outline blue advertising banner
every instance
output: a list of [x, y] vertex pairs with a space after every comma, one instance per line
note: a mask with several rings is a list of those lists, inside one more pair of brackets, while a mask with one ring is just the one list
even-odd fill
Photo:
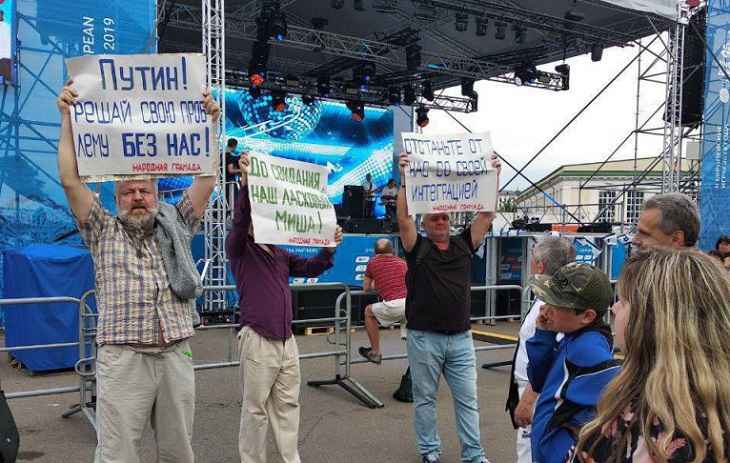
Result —
[[[395, 248], [397, 245], [398, 237], [389, 235], [345, 235], [342, 243], [337, 249], [334, 260], [334, 266], [325, 272], [318, 278], [291, 278], [290, 283], [317, 283], [340, 282], [353, 286], [362, 287], [366, 268], [369, 261], [374, 255], [374, 245], [377, 240], [383, 238], [390, 238]], [[281, 246], [291, 252], [307, 257], [315, 256], [322, 248], [313, 247]]]
[[729, 177], [730, 121], [730, 83], [725, 74], [730, 72], [730, 4], [727, 0], [709, 0], [707, 7], [707, 50], [705, 66], [705, 88], [703, 156], [701, 167], [700, 214], [701, 221], [700, 247], [705, 250], [714, 249], [715, 242], [721, 234], [730, 234], [730, 217], [727, 213], [727, 205], [730, 201]]

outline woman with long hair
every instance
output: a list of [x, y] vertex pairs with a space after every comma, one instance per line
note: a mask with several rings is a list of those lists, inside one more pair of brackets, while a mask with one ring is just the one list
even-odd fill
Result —
[[656, 249], [640, 253], [627, 263], [618, 283], [619, 301], [611, 309], [615, 316], [615, 343], [625, 355], [622, 371], [607, 386], [597, 408], [597, 416], [582, 429], [573, 457], [574, 461], [589, 463], [631, 463], [728, 462], [730, 431], [730, 282], [724, 269], [711, 257], [696, 251], [684, 250]]

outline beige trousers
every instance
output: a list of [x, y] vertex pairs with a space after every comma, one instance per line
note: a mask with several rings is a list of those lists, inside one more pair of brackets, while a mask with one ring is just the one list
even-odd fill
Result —
[[183, 341], [165, 350], [159, 351], [132, 348], [122, 345], [103, 345], [98, 349], [96, 362], [97, 398], [96, 418], [97, 422], [97, 445], [94, 463], [139, 463], [141, 439], [149, 421], [157, 444], [157, 463], [194, 463], [194, 456], [191, 443], [192, 439], [195, 399], [195, 383], [191, 351], [188, 341]]
[[242, 402], [239, 441], [239, 451], [242, 463], [266, 463], [267, 433], [270, 424], [280, 454], [284, 463], [300, 463], [298, 447], [300, 373], [297, 346], [294, 336], [285, 341], [270, 340], [257, 334], [252, 328], [244, 327], [239, 334], [240, 360], [240, 372], [243, 398]]

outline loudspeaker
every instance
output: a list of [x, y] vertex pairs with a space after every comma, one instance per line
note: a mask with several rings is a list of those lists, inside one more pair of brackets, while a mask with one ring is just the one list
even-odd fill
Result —
[[342, 212], [347, 216], [354, 218], [362, 218], [364, 210], [364, 189], [362, 186], [350, 185], [345, 185], [343, 195]]
[[[704, 109], [705, 75], [705, 66], [706, 52], [703, 40], [706, 36], [706, 7], [704, 7], [691, 18], [688, 26], [685, 31], [683, 68], [682, 103], [681, 126], [693, 126], [701, 123]], [[665, 120], [668, 120], [668, 111], [665, 111]]]
[[369, 234], [383, 233], [384, 230], [382, 221], [376, 218], [361, 218], [357, 219], [350, 219], [345, 230], [350, 233]]

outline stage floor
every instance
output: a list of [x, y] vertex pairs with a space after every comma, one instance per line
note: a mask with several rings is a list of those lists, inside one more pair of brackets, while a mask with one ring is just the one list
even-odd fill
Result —
[[[386, 404], [382, 409], [368, 409], [338, 386], [315, 388], [303, 385], [301, 396], [302, 409], [300, 433], [300, 452], [304, 462], [342, 463], [347, 462], [419, 462], [412, 425], [412, 406], [395, 401], [390, 395], [398, 386], [406, 364], [406, 360], [392, 360], [379, 365], [357, 364], [352, 366], [352, 376]], [[78, 400], [77, 394], [10, 400], [10, 406], [16, 419], [21, 437], [21, 454], [18, 462], [55, 463], [67, 461], [91, 462], [96, 438], [88, 422], [79, 414], [67, 419], [60, 418], [62, 413]], [[238, 367], [197, 371], [197, 395], [194, 442], [196, 460], [203, 463], [236, 462], [240, 407]], [[514, 462], [514, 432], [504, 408], [510, 367], [486, 370], [479, 367], [478, 384], [481, 413], [482, 442], [491, 462]], [[69, 372], [31, 376], [10, 367], [5, 356], [0, 366], [0, 376], [5, 392], [76, 385], [76, 376]], [[448, 389], [442, 381], [438, 410], [444, 462], [459, 462], [459, 445], [455, 432], [452, 402]], [[230, 338], [226, 331], [214, 330], [197, 333], [192, 342], [195, 363], [207, 363], [226, 360]], [[302, 360], [303, 382], [331, 378], [334, 370], [332, 358]], [[297, 337], [301, 353], [334, 350], [323, 335]], [[381, 330], [384, 352], [389, 355], [403, 352], [405, 348], [397, 330]], [[512, 350], [477, 353], [477, 363], [511, 360]], [[515, 335], [520, 323], [501, 323], [493, 329], [487, 325], [475, 325], [474, 329]], [[150, 436], [143, 441], [144, 461], [153, 461], [154, 444]], [[353, 336], [353, 353], [357, 356], [357, 347], [368, 343], [364, 331], [358, 330]], [[270, 462], [280, 462], [270, 435]]]

